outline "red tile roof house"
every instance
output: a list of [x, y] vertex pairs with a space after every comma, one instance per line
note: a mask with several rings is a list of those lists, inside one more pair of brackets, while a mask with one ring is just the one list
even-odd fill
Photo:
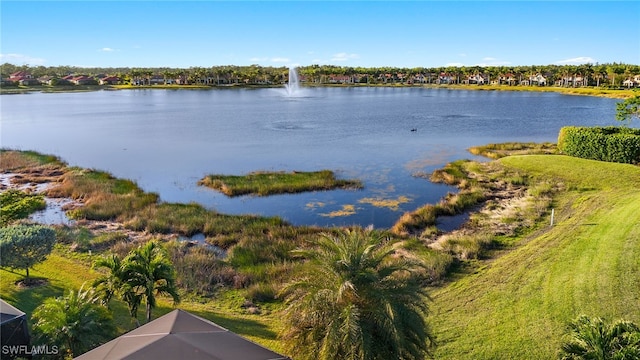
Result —
[[79, 76], [77, 76], [72, 78], [71, 82], [77, 85], [82, 85], [95, 84], [96, 82], [96, 80], [90, 77], [83, 75]]
[[10, 75], [9, 80], [12, 81], [17, 81], [25, 79], [32, 79], [33, 77], [32, 75], [24, 71], [19, 71]]
[[34, 79], [32, 75], [24, 71], [21, 71], [11, 74], [8, 80], [9, 81], [17, 83], [21, 85], [38, 85], [41, 83], [36, 79]]
[[113, 76], [107, 76], [100, 79], [99, 82], [100, 85], [115, 85], [119, 83], [120, 82], [120, 78]]

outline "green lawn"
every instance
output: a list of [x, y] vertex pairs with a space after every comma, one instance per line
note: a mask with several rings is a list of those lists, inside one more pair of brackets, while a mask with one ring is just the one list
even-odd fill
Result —
[[541, 176], [551, 176], [564, 181], [569, 190], [561, 194], [554, 204], [556, 211], [556, 225], [539, 231], [521, 241], [509, 252], [483, 264], [475, 273], [464, 277], [432, 292], [434, 300], [431, 322], [439, 343], [436, 355], [437, 359], [548, 359], [556, 357], [567, 322], [582, 314], [612, 319], [623, 318], [640, 323], [640, 167], [620, 164], [605, 163], [561, 156], [532, 156], [507, 157], [501, 160], [502, 164]]

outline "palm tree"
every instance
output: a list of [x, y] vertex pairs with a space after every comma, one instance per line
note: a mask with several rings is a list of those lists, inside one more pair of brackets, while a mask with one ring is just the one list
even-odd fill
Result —
[[124, 260], [124, 277], [134, 293], [139, 295], [146, 301], [146, 320], [148, 323], [151, 319], [151, 310], [157, 306], [156, 295], [170, 295], [176, 305], [180, 300], [176, 284], [176, 275], [175, 270], [164, 248], [159, 245], [156, 241], [151, 241], [133, 250]]
[[616, 359], [640, 359], [640, 327], [631, 322], [620, 320], [609, 324], [600, 318], [592, 318], [582, 315], [569, 325], [571, 334], [568, 340], [562, 346], [562, 359], [591, 359], [595, 360]]
[[115, 334], [115, 329], [110, 312], [103, 306], [99, 304], [99, 300], [93, 289], [84, 290], [84, 286], [77, 291], [70, 290], [66, 296], [46, 299], [42, 305], [35, 309], [32, 318], [34, 335], [39, 342], [50, 344], [55, 343], [58, 348], [72, 357], [77, 356], [111, 339]]
[[97, 279], [93, 282], [93, 286], [100, 295], [101, 302], [108, 307], [111, 300], [114, 296], [119, 296], [128, 306], [130, 315], [135, 321], [137, 326], [139, 326], [139, 322], [137, 318], [138, 309], [142, 299], [141, 295], [139, 295], [128, 277], [126, 264], [115, 254], [110, 256], [97, 259], [94, 263], [94, 268], [106, 268], [109, 273]]
[[282, 292], [288, 305], [285, 317], [286, 326], [281, 336], [291, 352], [301, 359], [423, 359], [429, 355], [434, 342], [426, 322], [427, 306], [427, 294], [422, 285], [422, 263], [414, 259], [399, 256], [389, 242], [369, 231], [347, 231], [337, 236], [326, 234], [315, 241], [315, 250], [297, 250], [297, 254], [309, 260], [308, 276], [287, 285]]

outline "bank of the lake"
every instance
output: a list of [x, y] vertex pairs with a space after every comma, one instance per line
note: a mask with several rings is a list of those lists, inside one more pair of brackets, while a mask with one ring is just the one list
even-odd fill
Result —
[[468, 272], [442, 287], [433, 289], [433, 311], [432, 324], [440, 344], [436, 353], [437, 359], [549, 359], [557, 356], [568, 322], [582, 314], [601, 317], [611, 320], [623, 318], [638, 323], [640, 319], [640, 261], [640, 166], [607, 163], [561, 156], [532, 155], [507, 157], [497, 161], [507, 167], [524, 172], [538, 179], [553, 179], [564, 183], [564, 189], [554, 197], [555, 223], [553, 227], [545, 226], [532, 233], [521, 237], [510, 247], [499, 250], [495, 259], [479, 262]]
[[[582, 313], [614, 319], [623, 318], [636, 322], [640, 321], [639, 284], [640, 230], [637, 226], [640, 222], [640, 166], [613, 164], [554, 155], [506, 156], [494, 162], [513, 171], [523, 172], [534, 183], [552, 181], [565, 184], [552, 198], [556, 216], [554, 228], [540, 223], [532, 227], [533, 232], [523, 232], [478, 259], [460, 262], [452, 277], [445, 283], [430, 289], [433, 299], [429, 321], [437, 337], [436, 357], [444, 359], [472, 358], [477, 359], [530, 359], [553, 358], [558, 350], [567, 321]], [[46, 261], [34, 267], [31, 276], [48, 279], [47, 285], [27, 289], [15, 287], [22, 274], [2, 269], [0, 296], [30, 314], [43, 298], [60, 295], [67, 289], [76, 289], [100, 275], [89, 266], [100, 252], [88, 253], [63, 242]], [[255, 302], [261, 311], [249, 315], [244, 306], [249, 292], [223, 287], [209, 298], [186, 296], [179, 307], [209, 319], [276, 351], [283, 349], [276, 337], [279, 331], [282, 307], [276, 302]], [[136, 193], [131, 183], [99, 173], [88, 172], [89, 177], [124, 195]], [[116, 301], [112, 309], [121, 332], [131, 329], [132, 324], [122, 303]], [[270, 281], [285, 274], [268, 267], [252, 269], [254, 280]], [[284, 233], [269, 231], [267, 242], [252, 241], [252, 248], [281, 243], [294, 228]], [[154, 313], [154, 318], [171, 310], [170, 299], [161, 299]], [[423, 244], [414, 243], [403, 250], [423, 255], [426, 249]], [[29, 156], [30, 166], [40, 166], [43, 157]], [[166, 210], [182, 217], [182, 205]]]
[[[425, 88], [484, 91], [509, 91], [532, 92], [553, 92], [572, 95], [604, 97], [619, 99], [626, 99], [638, 95], [639, 89], [616, 89], [592, 87], [568, 87], [546, 86], [533, 86], [483, 85], [445, 84], [441, 85], [425, 84], [368, 84], [364, 83], [344, 84], [303, 84], [303, 87], [388, 87], [397, 88], [401, 87], [416, 88], [421, 87]], [[282, 86], [264, 85], [253, 85], [233, 84], [216, 86], [204, 85], [178, 85], [174, 84], [166, 85], [82, 85], [50, 86], [46, 85], [34, 86], [7, 86], [0, 88], [0, 95], [15, 94], [34, 92], [45, 92], [49, 93], [64, 92], [75, 92], [109, 90], [200, 90], [223, 89], [239, 89], [282, 88]]]

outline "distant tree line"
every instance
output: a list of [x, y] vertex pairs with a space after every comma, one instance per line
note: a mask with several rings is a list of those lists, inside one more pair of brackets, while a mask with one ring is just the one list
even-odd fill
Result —
[[[618, 87], [623, 86], [623, 81], [636, 78], [640, 81], [640, 65], [616, 63], [604, 64], [556, 65], [502, 66], [456, 66], [403, 68], [399, 67], [358, 67], [327, 65], [314, 65], [298, 67], [299, 75], [308, 83], [324, 84], [333, 82], [377, 84], [386, 83], [439, 83], [445, 73], [448, 84], [456, 84], [469, 83], [468, 78], [481, 74], [486, 84], [509, 75], [509, 84], [517, 84], [539, 74], [545, 77], [547, 86], [557, 84], [564, 86], [576, 86], [576, 82], [570, 79], [581, 78], [579, 86], [605, 86]], [[245, 66], [226, 65], [222, 66], [178, 68], [162, 67], [149, 68], [127, 67], [95, 67], [14, 65], [9, 63], [3, 63], [0, 70], [3, 80], [19, 71], [26, 71], [36, 78], [47, 76], [60, 78], [72, 74], [79, 74], [91, 76], [110, 75], [119, 77], [122, 83], [143, 85], [152, 83], [151, 79], [164, 79], [165, 84], [179, 83], [201, 85], [246, 84], [282, 84], [288, 81], [288, 66], [275, 67], [255, 65]]]

